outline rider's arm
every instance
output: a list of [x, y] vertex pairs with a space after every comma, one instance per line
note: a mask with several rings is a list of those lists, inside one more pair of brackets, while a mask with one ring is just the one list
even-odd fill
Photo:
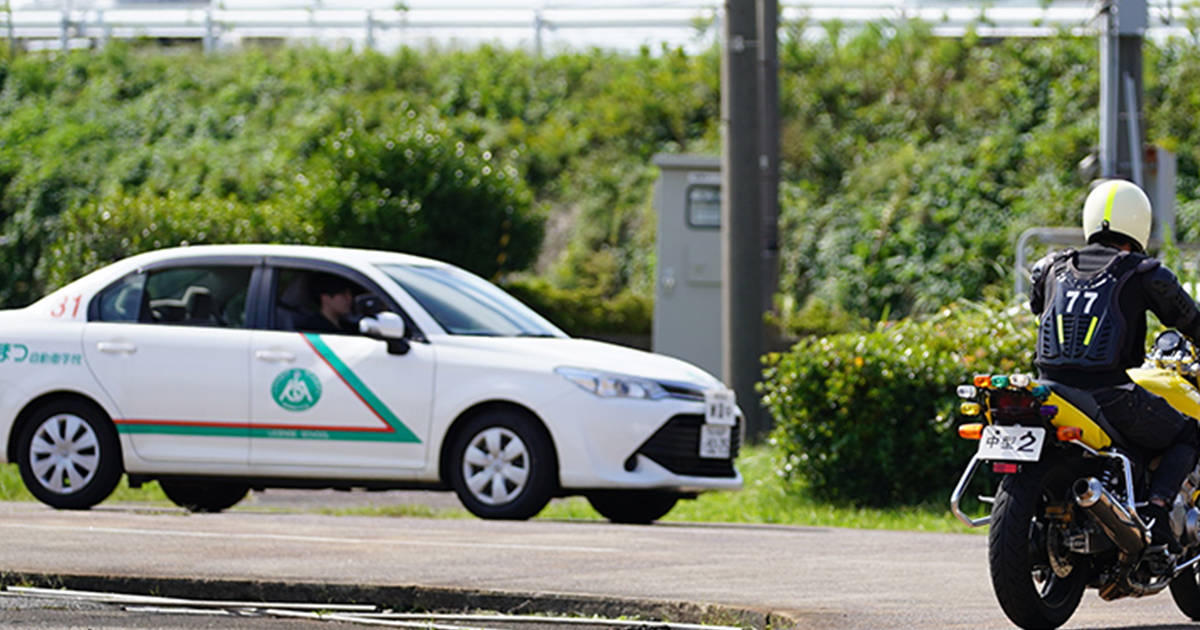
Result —
[[[1149, 307], [1164, 325], [1175, 328], [1194, 341], [1200, 340], [1200, 310], [1172, 272], [1153, 259], [1148, 259], [1138, 268], [1145, 288]], [[1150, 267], [1144, 270], [1140, 267]]]
[[1045, 293], [1044, 280], [1047, 274], [1054, 261], [1055, 255], [1051, 254], [1042, 258], [1035, 263], [1030, 272], [1031, 276], [1030, 301], [1029, 303], [1030, 309], [1034, 315], [1040, 315], [1043, 310]]

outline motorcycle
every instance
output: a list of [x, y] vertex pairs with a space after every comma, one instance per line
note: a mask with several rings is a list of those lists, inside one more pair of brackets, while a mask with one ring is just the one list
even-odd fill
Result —
[[[959, 426], [960, 437], [979, 441], [978, 448], [950, 496], [952, 513], [971, 527], [989, 525], [988, 556], [993, 588], [1001, 607], [1012, 622], [1027, 630], [1055, 629], [1072, 617], [1086, 588], [1095, 588], [1104, 600], [1155, 595], [1168, 588], [1179, 609], [1193, 620], [1200, 621], [1200, 516], [1200, 465], [1188, 475], [1169, 513], [1170, 526], [1184, 550], [1178, 556], [1150, 540], [1151, 523], [1138, 514], [1149, 491], [1149, 478], [1157, 462], [1126, 441], [1105, 419], [1089, 393], [1022, 374], [975, 376], [973, 384], [958, 386], [962, 415], [983, 420]], [[1188, 417], [1200, 419], [1200, 363], [1195, 346], [1176, 331], [1159, 334], [1142, 368], [1128, 370], [1133, 381], [1162, 397]], [[981, 502], [992, 505], [990, 515], [972, 519], [960, 504], [976, 472], [987, 464], [1001, 477], [994, 497], [979, 496]]]

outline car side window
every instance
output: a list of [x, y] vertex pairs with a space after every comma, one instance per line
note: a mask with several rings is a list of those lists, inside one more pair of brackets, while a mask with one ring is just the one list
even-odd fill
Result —
[[357, 334], [357, 320], [362, 315], [357, 308], [358, 298], [370, 295], [363, 286], [339, 274], [301, 269], [280, 268], [277, 272], [274, 295], [274, 316], [273, 329], [278, 330], [340, 334]]
[[248, 295], [252, 268], [239, 266], [187, 266], [134, 273], [126, 276], [101, 292], [95, 313], [98, 321], [230, 328], [244, 328], [246, 324]]
[[250, 267], [232, 266], [189, 266], [150, 271], [145, 284], [145, 310], [139, 320], [146, 323], [209, 327], [245, 328], [250, 279], [252, 271]]
[[126, 276], [114, 284], [102, 291], [98, 299], [98, 320], [106, 322], [120, 322], [133, 323], [139, 321], [144, 294], [146, 274], [140, 272]]

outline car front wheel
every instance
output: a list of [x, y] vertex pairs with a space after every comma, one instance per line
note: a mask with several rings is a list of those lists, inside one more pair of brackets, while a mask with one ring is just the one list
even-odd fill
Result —
[[662, 491], [649, 491], [626, 490], [622, 491], [595, 491], [586, 495], [589, 502], [597, 512], [614, 523], [631, 524], [649, 524], [665, 516], [676, 504], [680, 498], [680, 494]]
[[557, 487], [557, 466], [551, 440], [540, 423], [527, 415], [511, 410], [485, 412], [468, 420], [453, 442], [450, 463], [450, 482], [460, 500], [468, 510], [480, 518], [518, 520], [530, 519], [545, 507]]
[[24, 483], [36, 498], [46, 504], [59, 509], [87, 509], [105, 500], [117, 486], [123, 470], [121, 451], [115, 428], [103, 413], [92, 405], [76, 400], [51, 401], [38, 409], [21, 431], [17, 446], [17, 464]]

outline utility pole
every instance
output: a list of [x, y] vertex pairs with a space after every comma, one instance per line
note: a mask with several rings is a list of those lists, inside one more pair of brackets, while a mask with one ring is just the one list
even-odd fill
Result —
[[1145, 135], [1144, 122], [1141, 112], [1141, 100], [1143, 85], [1143, 69], [1142, 48], [1144, 35], [1148, 22], [1147, 0], [1102, 0], [1098, 8], [1098, 24], [1100, 32], [1100, 157], [1101, 177], [1106, 179], [1119, 178], [1126, 179], [1144, 187], [1142, 139]]
[[761, 113], [759, 118], [760, 134], [759, 148], [760, 156], [760, 194], [762, 229], [763, 285], [763, 312], [772, 311], [774, 295], [778, 289], [779, 267], [779, 234], [778, 225], [780, 212], [778, 192], [779, 174], [779, 130], [778, 47], [777, 42], [778, 20], [778, 0], [758, 0], [759, 66], [759, 105]]
[[756, 0], [726, 0], [721, 78], [721, 102], [723, 141], [721, 222], [722, 270], [722, 375], [733, 389], [746, 419], [747, 436], [758, 437], [765, 433], [765, 417], [755, 387], [761, 376], [761, 358], [763, 347], [763, 276], [761, 196], [759, 137], [759, 40], [757, 36]]

